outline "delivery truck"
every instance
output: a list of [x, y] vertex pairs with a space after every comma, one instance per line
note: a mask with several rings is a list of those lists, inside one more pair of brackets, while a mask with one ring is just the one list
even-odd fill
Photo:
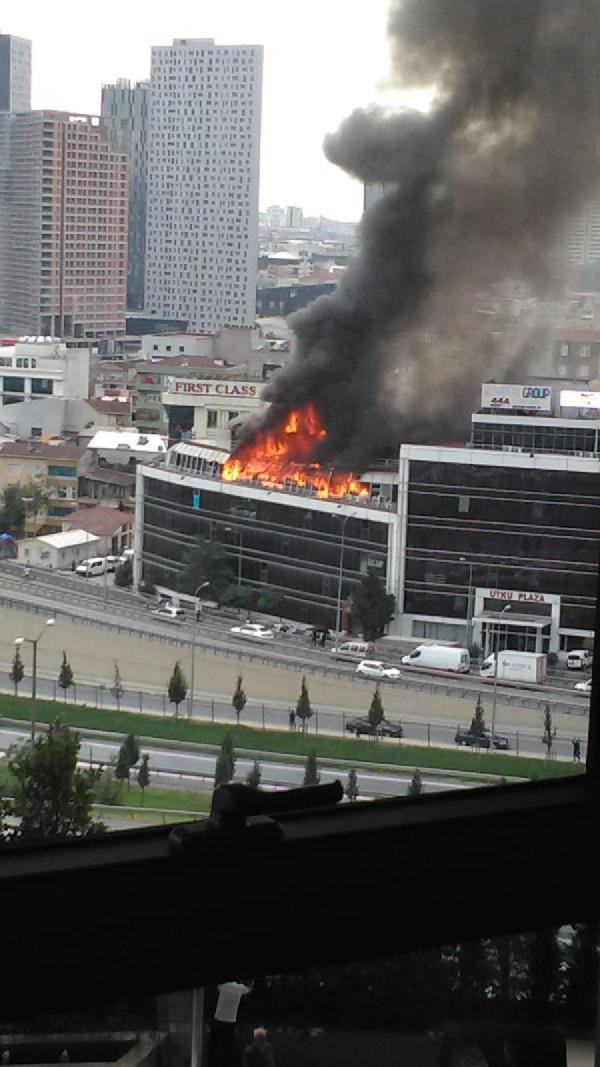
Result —
[[[499, 650], [498, 655], [498, 664], [497, 681], [506, 683], [534, 685], [543, 683], [546, 679], [547, 667], [547, 659], [546, 654], [515, 651], [511, 650]], [[495, 657], [493, 653], [483, 660], [480, 670], [480, 676], [493, 681], [495, 669]]]

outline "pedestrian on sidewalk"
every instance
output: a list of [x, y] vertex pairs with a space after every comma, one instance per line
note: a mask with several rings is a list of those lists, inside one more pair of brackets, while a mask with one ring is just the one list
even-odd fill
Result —
[[218, 988], [219, 995], [214, 1017], [211, 1025], [209, 1067], [233, 1067], [235, 1054], [235, 1037], [238, 1011], [241, 998], [251, 992], [253, 985], [232, 981], [220, 984]]
[[275, 1067], [275, 1063], [272, 1046], [266, 1039], [266, 1032], [264, 1028], [260, 1027], [254, 1030], [252, 1043], [245, 1048], [243, 1055], [243, 1067]]
[[579, 762], [581, 761], [581, 744], [579, 738], [575, 738], [572, 740], [573, 750], [573, 760]]
[[289, 726], [290, 730], [295, 731], [296, 727], [296, 711], [292, 708], [289, 713]]
[[311, 643], [312, 647], [316, 647], [317, 641], [317, 631], [313, 626], [311, 637]]

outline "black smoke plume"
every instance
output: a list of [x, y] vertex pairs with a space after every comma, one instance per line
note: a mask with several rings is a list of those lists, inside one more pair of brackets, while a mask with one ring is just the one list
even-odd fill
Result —
[[511, 369], [485, 316], [473, 314], [474, 294], [499, 281], [518, 278], [537, 296], [554, 292], [561, 268], [554, 259], [568, 221], [599, 181], [599, 139], [600, 5], [597, 0], [395, 0], [388, 15], [394, 82], [408, 89], [436, 84], [436, 96], [429, 113], [356, 111], [324, 142], [327, 158], [361, 180], [389, 185], [389, 192], [366, 213], [360, 226], [359, 251], [334, 295], [320, 298], [291, 320], [297, 337], [297, 356], [270, 384], [264, 426], [276, 425], [289, 409], [315, 402], [329, 435], [316, 449], [315, 459], [347, 469], [363, 470], [373, 456], [397, 447], [401, 441], [431, 442], [462, 438], [482, 380]]

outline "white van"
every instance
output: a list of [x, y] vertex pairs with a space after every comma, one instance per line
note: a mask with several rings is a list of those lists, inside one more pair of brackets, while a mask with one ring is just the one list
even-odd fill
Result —
[[567, 654], [566, 664], [568, 669], [573, 669], [578, 670], [589, 669], [592, 665], [593, 657], [591, 651], [584, 649], [572, 649]]
[[338, 659], [354, 661], [359, 661], [370, 658], [374, 650], [374, 646], [371, 642], [357, 641], [347, 641], [343, 642], [331, 650], [331, 655]]
[[405, 665], [419, 668], [464, 673], [468, 673], [470, 669], [470, 655], [468, 649], [458, 646], [429, 645], [423, 644], [418, 646], [409, 654], [403, 657], [401, 662]]
[[88, 578], [104, 574], [107, 570], [107, 563], [105, 557], [94, 557], [82, 561], [76, 568], [75, 573]]

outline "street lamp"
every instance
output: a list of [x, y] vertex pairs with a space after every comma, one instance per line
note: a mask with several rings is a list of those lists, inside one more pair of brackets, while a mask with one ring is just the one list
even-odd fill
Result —
[[226, 526], [223, 532], [232, 533], [238, 538], [238, 557], [237, 580], [238, 588], [242, 585], [242, 561], [243, 539], [242, 532], [234, 530], [231, 526]]
[[[193, 715], [194, 686], [195, 682], [195, 661], [196, 639], [196, 630], [194, 624], [192, 634], [192, 661], [190, 687], [189, 716], [191, 719]], [[195, 621], [197, 621], [198, 607], [197, 598], [200, 591], [210, 585], [210, 581], [205, 581], [198, 586], [194, 592], [194, 596], [196, 604], [195, 611]]]
[[[493, 694], [491, 733], [490, 751], [494, 750], [495, 723], [497, 700], [497, 687], [498, 663], [499, 649], [498, 651], [500, 627], [497, 626], [495, 632], [493, 646], [494, 644], [494, 671]], [[500, 613], [502, 615], [510, 610], [510, 604], [507, 604]]]
[[[342, 518], [342, 526], [340, 556], [338, 579], [336, 613], [336, 635], [335, 646], [336, 652], [339, 645], [339, 641], [341, 628], [341, 597], [342, 589], [343, 567], [345, 540], [345, 529], [346, 523], [356, 512], [351, 512]], [[339, 518], [339, 514], [334, 517]]]
[[37, 646], [39, 641], [48, 627], [53, 626], [55, 622], [55, 618], [49, 618], [43, 628], [36, 638], [17, 637], [14, 642], [16, 646], [20, 646], [25, 643], [30, 643], [33, 647], [32, 680], [31, 715], [31, 737], [32, 743], [35, 739], [35, 730], [37, 682]]
[[471, 560], [467, 560], [465, 556], [460, 556], [458, 560], [462, 563], [468, 563], [469, 569], [468, 597], [467, 610], [466, 633], [466, 644], [468, 649], [470, 649], [472, 642], [472, 619], [473, 615], [472, 592], [472, 578], [473, 564]]

